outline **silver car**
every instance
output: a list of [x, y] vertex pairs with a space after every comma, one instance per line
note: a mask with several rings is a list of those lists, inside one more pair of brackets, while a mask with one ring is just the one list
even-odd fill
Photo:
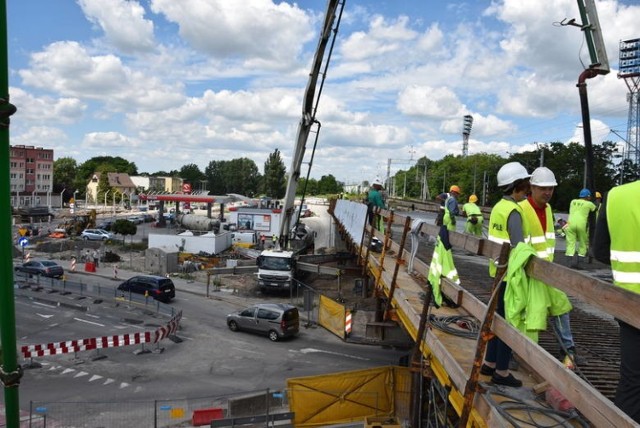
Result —
[[256, 304], [240, 311], [232, 313], [227, 316], [227, 324], [230, 330], [235, 331], [246, 331], [268, 335], [269, 339], [273, 341], [277, 341], [283, 338], [294, 336], [299, 332], [299, 314], [298, 309], [294, 306], [289, 304], [269, 303]]
[[85, 229], [80, 235], [82, 239], [87, 240], [100, 240], [105, 241], [113, 239], [113, 234], [102, 229]]

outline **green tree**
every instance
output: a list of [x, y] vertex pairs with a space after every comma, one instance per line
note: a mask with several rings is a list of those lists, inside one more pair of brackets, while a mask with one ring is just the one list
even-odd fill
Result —
[[54, 161], [53, 166], [53, 187], [52, 191], [55, 193], [60, 193], [64, 189], [66, 189], [62, 199], [67, 202], [72, 196], [75, 190], [77, 189], [74, 184], [78, 169], [77, 162], [72, 157], [63, 157]]
[[336, 194], [340, 193], [342, 190], [342, 186], [338, 183], [336, 179], [333, 175], [329, 174], [329, 175], [322, 176], [318, 182], [317, 190], [317, 194], [321, 195]]
[[286, 192], [286, 169], [279, 150], [275, 149], [273, 153], [270, 154], [264, 165], [264, 171], [263, 190], [266, 196], [276, 199], [280, 199], [284, 197]]
[[98, 204], [105, 200], [105, 206], [109, 201], [105, 197], [112, 195], [113, 190], [109, 183], [108, 176], [108, 172], [104, 171], [99, 171], [99, 176], [97, 190], [97, 197], [96, 204]]
[[226, 187], [224, 181], [224, 161], [211, 161], [205, 169], [205, 174], [207, 182], [207, 187], [212, 194], [219, 195], [226, 195]]
[[133, 163], [126, 160], [120, 157], [104, 156], [90, 158], [78, 167], [76, 179], [73, 185], [83, 192], [92, 175], [96, 172], [106, 171], [111, 172], [125, 173], [129, 175], [137, 175], [137, 166]]
[[205, 179], [205, 175], [199, 168], [196, 164], [191, 163], [186, 165], [182, 166], [178, 175], [181, 178], [186, 182], [192, 185], [192, 189], [195, 190], [199, 189], [201, 181]]
[[133, 237], [137, 232], [137, 226], [132, 222], [125, 219], [117, 219], [112, 226], [112, 231], [117, 234], [123, 235], [123, 244], [124, 246], [126, 236], [129, 235]]
[[210, 191], [214, 194], [221, 194], [236, 193], [251, 197], [258, 195], [262, 178], [254, 161], [247, 158], [240, 158], [229, 161], [211, 161], [204, 171], [208, 182]]

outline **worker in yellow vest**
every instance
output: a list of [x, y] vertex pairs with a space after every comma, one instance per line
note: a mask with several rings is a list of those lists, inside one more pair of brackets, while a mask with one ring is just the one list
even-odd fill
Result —
[[576, 242], [578, 245], [578, 257], [586, 257], [588, 248], [588, 233], [587, 226], [589, 214], [595, 211], [596, 207], [594, 203], [590, 201], [591, 197], [591, 191], [585, 188], [580, 191], [579, 198], [571, 201], [567, 226], [565, 230], [566, 236], [566, 246], [565, 255], [568, 257], [573, 257], [576, 250]]
[[465, 226], [465, 232], [474, 235], [478, 237], [482, 236], [483, 219], [483, 215], [480, 208], [476, 203], [478, 201], [478, 197], [473, 193], [469, 198], [467, 203], [463, 205], [462, 212], [463, 210], [463, 215], [467, 217], [467, 220]]
[[[524, 241], [524, 237], [528, 235], [526, 224], [523, 220], [523, 213], [522, 208], [518, 203], [526, 198], [529, 188], [529, 175], [525, 167], [517, 162], [511, 162], [502, 166], [498, 172], [497, 177], [498, 184], [504, 196], [492, 209], [489, 222], [488, 239], [499, 244], [510, 243], [513, 248], [519, 243]], [[495, 384], [514, 387], [521, 387], [523, 383], [509, 372], [509, 363], [512, 352], [509, 346], [496, 336], [488, 342], [484, 362], [481, 367], [481, 374], [491, 376], [491, 381]], [[505, 313], [504, 297], [506, 288], [510, 285], [502, 283], [496, 309], [497, 314], [504, 317]], [[491, 260], [490, 271], [495, 277], [495, 266]]]
[[[640, 196], [640, 180], [615, 187], [607, 195], [598, 216], [595, 233], [593, 254], [597, 260], [611, 264], [614, 285], [633, 293], [640, 294], [640, 232]], [[640, 329], [618, 319], [620, 330], [620, 378], [615, 397], [615, 404], [637, 422], [640, 423]]]
[[[554, 173], [546, 167], [539, 167], [532, 172], [530, 180], [531, 191], [529, 196], [524, 201], [520, 202], [523, 210], [525, 220], [528, 224], [529, 236], [525, 237], [526, 242], [530, 243], [534, 248], [538, 257], [551, 262], [554, 258], [555, 244], [554, 216], [549, 202], [553, 195], [557, 183]], [[562, 349], [561, 359], [567, 368], [573, 369], [576, 364], [584, 364], [584, 359], [578, 359], [570, 324], [570, 317], [569, 313], [572, 307], [565, 293], [555, 288], [548, 287], [549, 305], [549, 312], [551, 322]]]

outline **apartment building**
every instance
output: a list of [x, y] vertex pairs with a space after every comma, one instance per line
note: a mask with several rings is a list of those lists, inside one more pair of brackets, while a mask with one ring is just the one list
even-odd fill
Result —
[[53, 149], [46, 149], [39, 147], [20, 145], [10, 146], [10, 180], [11, 202], [13, 207], [27, 206], [51, 205], [51, 194], [53, 186], [53, 172], [54, 154]]

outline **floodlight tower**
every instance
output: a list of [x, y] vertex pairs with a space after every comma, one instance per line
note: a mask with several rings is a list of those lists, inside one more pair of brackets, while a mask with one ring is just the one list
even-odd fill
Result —
[[463, 118], [463, 128], [462, 132], [463, 140], [463, 146], [462, 153], [463, 157], [468, 157], [468, 143], [469, 137], [473, 123], [473, 117], [470, 115], [465, 115]]
[[626, 146], [624, 152], [624, 159], [630, 160], [638, 167], [640, 164], [640, 92], [640, 38], [620, 42], [619, 57], [619, 69], [618, 78], [624, 79], [629, 91], [627, 98], [629, 105], [627, 133]]

